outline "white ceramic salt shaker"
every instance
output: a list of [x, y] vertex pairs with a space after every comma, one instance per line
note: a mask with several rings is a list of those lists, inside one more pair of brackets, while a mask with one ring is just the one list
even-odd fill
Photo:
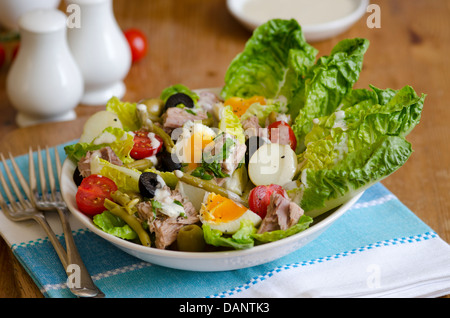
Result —
[[18, 22], [19, 18], [26, 12], [38, 9], [55, 9], [59, 6], [60, 0], [0, 0], [0, 24], [7, 28], [16, 31], [19, 29]]
[[83, 75], [85, 86], [85, 92], [83, 97], [81, 103], [87, 105], [104, 105], [111, 97], [115, 96], [121, 99], [124, 95], [126, 91], [126, 87], [123, 81], [128, 73], [131, 66], [131, 51], [127, 41], [114, 16], [112, 0], [66, 0], [66, 4], [78, 6], [80, 14], [80, 28], [69, 28], [68, 33], [68, 42], [74, 57], [78, 64]]
[[67, 43], [66, 15], [59, 11], [54, 9], [29, 11], [19, 19], [19, 30], [21, 38], [20, 48], [7, 76], [6, 88], [8, 97], [13, 106], [18, 110], [16, 121], [19, 126], [23, 127], [43, 122], [72, 120], [77, 117], [74, 109], [79, 103], [83, 94], [84, 85], [82, 76], [78, 66], [72, 56]]

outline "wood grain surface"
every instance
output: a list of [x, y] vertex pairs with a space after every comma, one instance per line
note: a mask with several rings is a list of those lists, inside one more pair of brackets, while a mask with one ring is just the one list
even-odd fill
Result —
[[[365, 57], [363, 69], [356, 87], [367, 88], [370, 83], [381, 88], [400, 88], [405, 85], [411, 85], [419, 93], [427, 94], [421, 122], [407, 138], [412, 144], [414, 153], [403, 167], [382, 182], [390, 190], [421, 219], [437, 232], [443, 240], [450, 242], [450, 67], [450, 0], [377, 0], [371, 2], [379, 5], [381, 9], [381, 28], [369, 28], [366, 22], [369, 12], [349, 30], [335, 38], [312, 44], [320, 51], [319, 55], [326, 55], [337, 42], [344, 38], [363, 37], [370, 40], [370, 47]], [[137, 101], [143, 98], [158, 96], [161, 90], [170, 85], [182, 83], [191, 88], [221, 87], [229, 63], [243, 48], [251, 33], [239, 24], [227, 10], [225, 0], [132, 0], [114, 0], [114, 11], [119, 25], [124, 29], [135, 27], [145, 32], [149, 42], [149, 52], [145, 59], [133, 65], [125, 81], [128, 90], [123, 100]], [[81, 133], [83, 124], [90, 115], [104, 107], [79, 105], [76, 109], [78, 118], [73, 121], [38, 125], [26, 128], [18, 128], [15, 123], [16, 112], [8, 100], [5, 91], [5, 85], [14, 43], [6, 43], [7, 61], [0, 70], [0, 152], [18, 155], [25, 153], [31, 145], [52, 146], [78, 138]], [[4, 240], [0, 238], [0, 297], [15, 297], [37, 298], [44, 297], [11, 252]]]

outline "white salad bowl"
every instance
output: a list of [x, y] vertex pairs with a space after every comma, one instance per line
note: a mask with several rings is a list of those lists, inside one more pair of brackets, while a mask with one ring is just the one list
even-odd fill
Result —
[[250, 249], [212, 252], [186, 252], [160, 249], [147, 247], [118, 238], [103, 231], [96, 226], [90, 218], [78, 210], [75, 197], [77, 188], [73, 180], [73, 176], [76, 166], [71, 160], [66, 159], [62, 167], [61, 182], [61, 193], [71, 212], [83, 225], [91, 231], [123, 251], [144, 261], [154, 264], [170, 268], [193, 271], [225, 271], [246, 268], [266, 263], [278, 259], [295, 251], [317, 238], [321, 234], [351, 207], [361, 196], [362, 192], [358, 194], [336, 209], [321, 216], [306, 230], [281, 240], [256, 246]]

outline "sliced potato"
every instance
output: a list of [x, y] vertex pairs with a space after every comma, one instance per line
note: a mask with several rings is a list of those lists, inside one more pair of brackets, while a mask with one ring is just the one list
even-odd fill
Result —
[[250, 179], [256, 186], [262, 185], [277, 184], [282, 186], [291, 181], [292, 181], [297, 169], [297, 157], [294, 151], [290, 147], [289, 145], [283, 145], [276, 143], [272, 143], [270, 144], [265, 144], [256, 151], [250, 159], [248, 171]]
[[110, 127], [114, 127], [123, 129], [123, 126], [116, 114], [105, 110], [106, 111], [100, 111], [92, 115], [86, 122], [83, 129], [83, 132], [80, 138], [80, 142], [90, 143], [95, 138], [100, 135], [105, 128]]

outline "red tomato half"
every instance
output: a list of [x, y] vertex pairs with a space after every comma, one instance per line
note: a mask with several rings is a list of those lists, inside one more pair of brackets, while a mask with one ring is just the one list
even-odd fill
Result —
[[270, 185], [264, 185], [258, 186], [252, 189], [249, 195], [249, 199], [248, 201], [250, 210], [256, 213], [263, 219], [266, 215], [268, 206], [269, 206], [272, 193], [277, 193], [286, 197], [287, 195], [286, 191], [280, 185], [272, 184]]
[[5, 60], [6, 56], [5, 50], [3, 46], [1, 44], [0, 46], [0, 68], [1, 68]]
[[286, 122], [282, 121], [278, 121], [273, 123], [268, 126], [269, 138], [271, 142], [276, 143], [288, 145], [295, 151], [297, 146], [297, 141], [294, 133], [291, 127]]
[[106, 210], [104, 207], [104, 202], [106, 198], [111, 199], [111, 193], [117, 191], [117, 187], [115, 183], [110, 179], [106, 177], [99, 175], [93, 174], [83, 179], [80, 185], [76, 194], [76, 202], [78, 207], [80, 211], [89, 216], [93, 216], [97, 214], [101, 213]]
[[142, 59], [147, 53], [148, 47], [147, 40], [145, 34], [140, 31], [140, 30], [132, 28], [125, 31], [124, 34], [129, 44], [131, 50], [132, 56], [132, 62], [136, 62]]
[[163, 141], [161, 137], [155, 134], [154, 135], [154, 139], [149, 137], [149, 132], [145, 130], [140, 130], [135, 132], [134, 141], [134, 145], [130, 153], [131, 157], [137, 160], [146, 158], [152, 156], [156, 154], [161, 150], [163, 145]]

